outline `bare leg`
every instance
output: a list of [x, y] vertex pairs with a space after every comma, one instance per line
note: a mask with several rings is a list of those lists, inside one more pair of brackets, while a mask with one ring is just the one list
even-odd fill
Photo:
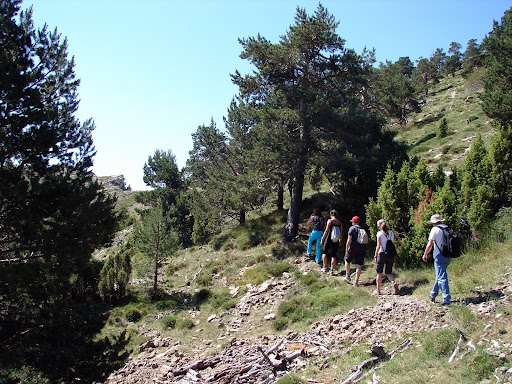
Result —
[[327, 255], [325, 254], [323, 254], [322, 257], [323, 266], [326, 271], [327, 269], [328, 262], [327, 258]]
[[336, 258], [334, 257], [332, 258], [331, 259], [331, 271], [334, 273], [336, 266]]
[[376, 280], [377, 286], [377, 288], [376, 288], [378, 292], [380, 292], [382, 283], [383, 275], [382, 273], [378, 273], [377, 276]]
[[357, 265], [356, 263], [356, 275], [355, 284], [358, 284], [360, 275], [362, 270], [362, 265]]
[[349, 280], [350, 280], [350, 263], [347, 261], [345, 261], [345, 266], [346, 274], [345, 278]]

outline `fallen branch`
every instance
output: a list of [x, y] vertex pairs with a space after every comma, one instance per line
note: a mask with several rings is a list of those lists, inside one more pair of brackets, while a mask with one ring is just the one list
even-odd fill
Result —
[[354, 368], [355, 372], [353, 373], [344, 381], [340, 384], [344, 384], [355, 383], [359, 378], [362, 374], [363, 369], [364, 369], [369, 366], [374, 364], [379, 360], [382, 358], [377, 356], [366, 360], [358, 366]]
[[372, 358], [366, 360], [358, 366], [353, 369], [355, 372], [349, 376], [346, 380], [341, 382], [341, 384], [357, 383], [365, 377], [379, 369], [379, 366], [376, 366], [364, 374], [361, 372], [366, 368], [370, 366], [375, 365], [379, 360], [383, 360], [387, 358], [392, 359], [400, 353], [402, 353], [412, 345], [412, 338], [407, 338], [396, 348], [388, 354], [385, 354], [382, 347], [380, 345], [376, 345], [377, 349], [372, 349], [372, 353], [379, 355]]
[[466, 335], [460, 330], [458, 330], [460, 336], [456, 346], [453, 352], [448, 361], [450, 363], [452, 363], [458, 353], [460, 349], [460, 345], [464, 339], [465, 341], [466, 339]]

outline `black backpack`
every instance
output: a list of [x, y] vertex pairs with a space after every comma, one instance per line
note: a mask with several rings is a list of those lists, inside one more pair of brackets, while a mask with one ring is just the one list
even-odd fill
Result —
[[389, 238], [386, 243], [386, 249], [385, 251], [387, 256], [390, 257], [395, 257], [397, 254], [396, 248], [393, 242]]
[[445, 257], [454, 258], [458, 258], [461, 254], [461, 240], [459, 235], [451, 228], [447, 226], [439, 226], [443, 234], [443, 241], [440, 247], [436, 244], [441, 253]]

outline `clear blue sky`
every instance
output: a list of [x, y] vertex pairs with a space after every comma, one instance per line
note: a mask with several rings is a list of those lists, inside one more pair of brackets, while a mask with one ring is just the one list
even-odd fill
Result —
[[[37, 28], [46, 23], [52, 30], [56, 27], [68, 40], [70, 57], [75, 56], [77, 77], [81, 79], [79, 118], [82, 122], [91, 117], [96, 125], [93, 137], [97, 152], [93, 170], [99, 176], [124, 174], [127, 182], [135, 190], [146, 189], [142, 179], [144, 162], [158, 149], [173, 151], [180, 167], [185, 166], [192, 143], [191, 136], [201, 124], [208, 125], [213, 118], [219, 128], [224, 128], [223, 117], [237, 89], [231, 82], [230, 76], [236, 69], [245, 74], [252, 70], [249, 64], [238, 57], [242, 51], [237, 39], [260, 35], [277, 44], [293, 23], [297, 5], [312, 14], [318, 5], [318, 1], [302, 0], [146, 0], [26, 0], [22, 4], [23, 9], [33, 4], [33, 18]], [[325, 0], [321, 2], [339, 22], [338, 34], [346, 40], [346, 47], [361, 52], [364, 47], [375, 48], [378, 62], [393, 61], [408, 55], [413, 62], [420, 57], [430, 57], [437, 47], [446, 52], [453, 41], [461, 43], [463, 52], [469, 39], [477, 39], [478, 43], [492, 30], [493, 20], [500, 21], [505, 11], [512, 6], [512, 0]]]

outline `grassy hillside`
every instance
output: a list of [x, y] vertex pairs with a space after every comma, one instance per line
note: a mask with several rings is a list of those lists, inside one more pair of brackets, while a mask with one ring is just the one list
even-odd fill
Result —
[[[409, 146], [409, 156], [417, 156], [424, 159], [433, 167], [441, 164], [445, 169], [453, 165], [460, 165], [466, 152], [470, 148], [472, 139], [480, 133], [486, 143], [494, 132], [489, 120], [482, 109], [478, 95], [483, 89], [482, 76], [484, 72], [480, 70], [473, 73], [468, 79], [464, 79], [460, 76], [444, 78], [430, 90], [426, 105], [422, 106], [422, 111], [411, 115], [405, 128], [401, 128], [397, 137]], [[448, 135], [442, 139], [436, 136], [442, 118], [447, 118], [448, 128]]]
[[[278, 340], [300, 340], [306, 344], [310, 337], [324, 337], [314, 353], [309, 348], [300, 362], [290, 366], [288, 372], [277, 372], [273, 382], [287, 383], [312, 382], [335, 383], [350, 376], [353, 368], [370, 357], [367, 351], [378, 335], [388, 353], [409, 337], [412, 345], [392, 359], [382, 361], [375, 372], [368, 369], [363, 372], [376, 383], [462, 383], [507, 380], [506, 371], [511, 367], [512, 327], [510, 320], [512, 287], [512, 238], [509, 234], [512, 223], [512, 212], [504, 209], [490, 230], [488, 239], [476, 248], [468, 249], [462, 258], [453, 261], [448, 270], [454, 304], [447, 309], [428, 302], [428, 294], [434, 281], [433, 265], [417, 270], [396, 270], [401, 295], [374, 296], [375, 276], [373, 260], [367, 260], [361, 278], [362, 284], [356, 288], [343, 282], [341, 264], [336, 277], [321, 273], [317, 264], [303, 256], [310, 228], [301, 225], [299, 239], [291, 244], [282, 244], [280, 240], [285, 219], [285, 213], [275, 212], [251, 219], [245, 227], [226, 231], [206, 245], [179, 251], [165, 264], [160, 277], [162, 296], [157, 302], [148, 299], [151, 280], [145, 272], [147, 268], [141, 254], [134, 257], [134, 269], [127, 302], [112, 309], [107, 324], [99, 338], [117, 338], [125, 331], [132, 357], [125, 370], [113, 375], [108, 383], [150, 382], [154, 379], [172, 381], [172, 369], [205, 357], [222, 359], [229, 355], [232, 364], [242, 358], [241, 346], [270, 344]], [[425, 158], [431, 166], [459, 164], [475, 136], [480, 132], [486, 140], [494, 133], [480, 106], [476, 93], [481, 90], [480, 73], [466, 80], [459, 77], [444, 79], [432, 89], [422, 112], [413, 116], [397, 137], [409, 145], [410, 154]], [[448, 360], [459, 340], [459, 329], [466, 335], [458, 358], [467, 350], [467, 356], [448, 365]], [[435, 137], [440, 118], [447, 118], [449, 134], [444, 138]], [[305, 221], [312, 205], [321, 196], [308, 189], [308, 203], [303, 215]], [[121, 209], [131, 211], [130, 198], [121, 200]], [[383, 291], [391, 293], [391, 285], [386, 281]], [[359, 328], [351, 328], [354, 322], [363, 323]]]

